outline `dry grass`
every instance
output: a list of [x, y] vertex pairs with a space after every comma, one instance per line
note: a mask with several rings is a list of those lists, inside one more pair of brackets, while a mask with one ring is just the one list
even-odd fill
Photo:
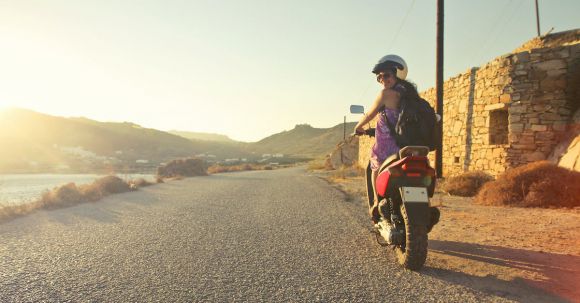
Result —
[[494, 180], [493, 176], [481, 171], [472, 171], [456, 176], [451, 177], [447, 179], [441, 184], [441, 188], [443, 191], [452, 195], [467, 197], [471, 197], [475, 196], [483, 185], [488, 182]]
[[476, 197], [475, 202], [482, 205], [503, 205], [525, 207], [567, 207], [571, 208], [580, 206], [580, 173], [559, 167], [547, 161], [540, 161], [509, 170], [500, 176], [493, 182], [486, 183]]
[[307, 169], [311, 171], [316, 170], [327, 170], [328, 168], [327, 164], [325, 160], [326, 159], [316, 159], [309, 162], [308, 163]]
[[208, 168], [208, 173], [213, 174], [218, 173], [237, 172], [241, 171], [264, 170], [272, 170], [273, 166], [269, 165], [249, 164], [241, 164], [239, 165], [213, 165]]
[[364, 171], [362, 168], [350, 166], [342, 166], [342, 167], [336, 170], [331, 171], [328, 176], [328, 179], [332, 181], [343, 180], [344, 180], [356, 177], [363, 177], [364, 175]]
[[[143, 178], [139, 178], [137, 179], [131, 180], [128, 182], [131, 189], [138, 189], [138, 188], [150, 186], [156, 184]], [[155, 182], [158, 183], [160, 182]]]
[[183, 177], [202, 176], [206, 176], [208, 168], [207, 163], [203, 160], [195, 158], [188, 158], [186, 159], [181, 159], [173, 160], [165, 165], [158, 167], [157, 174], [159, 177], [166, 178]]
[[40, 198], [33, 202], [19, 205], [0, 207], [0, 220], [10, 219], [19, 216], [27, 214], [38, 209], [55, 209], [70, 206], [81, 203], [98, 201], [104, 197], [113, 194], [127, 192], [145, 186], [154, 184], [143, 179], [139, 179], [126, 182], [120, 178], [115, 176], [107, 176], [96, 180], [90, 184], [85, 184], [77, 186], [75, 183], [70, 183], [57, 187], [52, 190], [44, 192]]

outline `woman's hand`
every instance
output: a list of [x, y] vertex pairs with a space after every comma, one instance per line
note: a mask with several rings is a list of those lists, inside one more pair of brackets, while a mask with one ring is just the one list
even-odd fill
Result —
[[366, 131], [365, 130], [362, 125], [359, 125], [355, 126], [354, 132], [357, 134], [362, 134]]

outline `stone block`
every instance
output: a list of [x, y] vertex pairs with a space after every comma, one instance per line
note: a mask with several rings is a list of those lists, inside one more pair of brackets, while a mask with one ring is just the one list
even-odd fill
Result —
[[532, 125], [531, 128], [532, 131], [545, 131], [549, 128], [545, 125], [540, 125], [534, 124], [536, 125]]
[[509, 123], [515, 123], [521, 121], [522, 117], [519, 115], [509, 115]]
[[453, 135], [458, 135], [462, 132], [461, 131], [463, 125], [462, 121], [455, 121], [453, 125], [453, 127], [452, 131]]
[[527, 110], [527, 106], [518, 104], [512, 104], [508, 109], [509, 113], [512, 114], [518, 114], [525, 113]]
[[555, 123], [552, 125], [552, 129], [555, 131], [566, 131], [567, 129], [567, 123]]
[[562, 119], [561, 115], [554, 113], [543, 113], [545, 114], [541, 114], [540, 117], [542, 121], [553, 121], [562, 120]]
[[550, 77], [558, 77], [566, 74], [567, 73], [567, 69], [558, 69], [556, 70], [551, 70], [547, 71], [547, 76]]
[[546, 155], [543, 153], [538, 151], [527, 154], [524, 154], [523, 156], [524, 160], [528, 162], [532, 162], [544, 160], [546, 159]]
[[540, 62], [533, 64], [533, 67], [537, 69], [546, 71], [549, 70], [559, 69], [566, 68], [566, 66], [567, 66], [565, 61], [560, 59], [550, 59], [552, 60], [548, 60], [541, 62]]
[[535, 142], [534, 136], [526, 135], [524, 136], [520, 136], [518, 142], [520, 144], [534, 144]]
[[551, 132], [537, 132], [535, 136], [536, 141], [551, 141], [555, 136], [555, 134]]
[[560, 108], [559, 107], [558, 112], [560, 115], [569, 116], [571, 115], [571, 113], [570, 109], [566, 108]]
[[536, 149], [536, 145], [534, 144], [513, 144], [512, 147], [513, 148], [517, 150], [534, 150]]
[[485, 119], [482, 117], [475, 117], [473, 121], [474, 121], [475, 128], [476, 127], [481, 127], [485, 126]]
[[509, 94], [502, 94], [501, 96], [500, 94], [499, 101], [502, 103], [507, 103], [511, 101], [511, 95]]
[[526, 70], [517, 70], [513, 73], [517, 76], [526, 76], [528, 75], [528, 71]]
[[569, 48], [565, 46], [563, 47], [561, 47], [553, 49], [552, 51], [545, 54], [544, 57], [547, 59], [564, 59], [569, 57], [570, 55]]
[[514, 123], [509, 125], [509, 131], [512, 132], [522, 132], [524, 129], [524, 124], [518, 123]]
[[541, 90], [546, 91], [565, 90], [567, 81], [564, 77], [555, 78], [553, 77], [548, 77], [540, 82], [540, 86]]

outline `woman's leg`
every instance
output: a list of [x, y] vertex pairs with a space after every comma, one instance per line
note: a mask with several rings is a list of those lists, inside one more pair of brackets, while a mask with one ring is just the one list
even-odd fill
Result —
[[372, 180], [373, 191], [374, 197], [372, 206], [368, 205], [370, 206], [369, 213], [374, 223], [377, 223], [380, 217], [378, 210], [378, 202], [379, 204], [376, 188], [376, 181], [378, 174], [378, 169], [372, 171], [371, 182]]

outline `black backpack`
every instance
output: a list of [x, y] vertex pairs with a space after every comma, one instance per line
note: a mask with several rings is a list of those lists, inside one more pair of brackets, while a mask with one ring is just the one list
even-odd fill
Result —
[[400, 113], [398, 119], [395, 124], [390, 122], [382, 109], [381, 113], [391, 133], [394, 134], [397, 145], [401, 148], [408, 146], [427, 146], [432, 151], [436, 149], [437, 144], [441, 137], [440, 128], [438, 124], [434, 110], [427, 101], [421, 98], [410, 99], [404, 98], [401, 100]]

